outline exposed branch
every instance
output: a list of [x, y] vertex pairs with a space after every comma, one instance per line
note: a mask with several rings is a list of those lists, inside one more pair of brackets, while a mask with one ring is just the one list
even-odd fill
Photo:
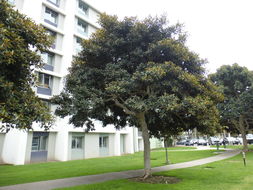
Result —
[[249, 124], [247, 120], [245, 118], [244, 121], [246, 125], [246, 129], [244, 130], [248, 131], [249, 129]]
[[236, 122], [233, 118], [231, 121], [236, 128], [237, 129], [240, 131], [241, 131], [239, 124], [239, 122]]
[[105, 100], [105, 102], [114, 101], [114, 99], [113, 98], [109, 98]]
[[187, 127], [187, 125], [183, 120], [178, 114], [174, 113], [175, 116], [182, 122], [185, 127]]
[[155, 94], [153, 88], [151, 86], [147, 86], [147, 87], [146, 91], [147, 95], [151, 96]]
[[148, 85], [146, 90], [148, 95], [151, 95], [151, 91], [150, 86], [149, 87]]
[[124, 110], [125, 113], [131, 115], [135, 116], [136, 114], [136, 113], [130, 110], [123, 104], [118, 101], [118, 99], [113, 99], [116, 105]]

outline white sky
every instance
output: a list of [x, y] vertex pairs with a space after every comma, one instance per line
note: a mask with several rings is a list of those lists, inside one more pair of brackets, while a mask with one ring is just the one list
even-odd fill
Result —
[[246, 66], [253, 71], [253, 0], [86, 0], [100, 11], [110, 14], [114, 14], [121, 18], [125, 16], [136, 16], [139, 18], [144, 18], [150, 15], [160, 15], [164, 13], [167, 14], [168, 18], [171, 23], [176, 23], [177, 21], [185, 25], [185, 30], [188, 34], [187, 46], [189, 46], [191, 50], [199, 54], [201, 58], [206, 58], [209, 62], [206, 66], [208, 72], [214, 72], [220, 65], [237, 63], [242, 66]]

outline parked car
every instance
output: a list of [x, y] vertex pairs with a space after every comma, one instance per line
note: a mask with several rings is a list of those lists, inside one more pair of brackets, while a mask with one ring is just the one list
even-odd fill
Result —
[[185, 145], [185, 144], [187, 140], [185, 139], [184, 139], [177, 141], [177, 143], [175, 144], [180, 145]]
[[225, 141], [225, 144], [229, 144], [232, 145], [236, 144], [236, 138], [234, 137], [226, 137], [222, 140]]
[[209, 140], [209, 144], [212, 145], [216, 145], [218, 142], [220, 146], [222, 143], [222, 139], [220, 139], [216, 137], [210, 137]]
[[185, 146], [192, 146], [196, 144], [197, 144], [197, 140], [195, 139], [188, 139], [187, 141], [186, 139]]
[[197, 144], [200, 145], [202, 145], [207, 146], [208, 144], [208, 143], [205, 139], [201, 138], [199, 139], [198, 140]]
[[235, 139], [235, 143], [234, 144], [238, 145], [243, 144], [243, 141], [241, 137], [238, 137]]
[[253, 134], [247, 134], [246, 137], [248, 144], [253, 144]]

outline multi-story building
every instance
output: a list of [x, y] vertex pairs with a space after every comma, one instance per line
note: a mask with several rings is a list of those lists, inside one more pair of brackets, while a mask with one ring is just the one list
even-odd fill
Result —
[[[96, 130], [86, 134], [82, 128], [75, 128], [68, 123], [68, 118], [61, 119], [57, 117], [53, 128], [46, 132], [34, 124], [34, 132], [28, 132], [16, 130], [12, 130], [7, 133], [0, 133], [0, 162], [12, 164], [22, 164], [35, 162], [55, 160], [62, 161], [95, 157], [106, 156], [121, 155], [127, 153], [133, 153], [143, 149], [143, 144], [141, 135], [136, 128], [128, 127], [117, 131], [113, 126], [102, 127], [99, 121], [96, 122]], [[34, 1], [28, 0], [9, 0], [20, 12], [30, 17], [37, 23], [42, 25], [54, 39], [54, 43], [48, 52], [41, 52], [41, 56], [45, 63], [44, 68], [36, 71], [38, 75], [38, 85], [34, 89], [39, 97], [47, 103], [52, 113], [55, 109], [55, 106], [50, 104], [50, 100], [53, 95], [58, 95], [63, 88], [64, 84], [64, 77], [67, 73], [67, 68], [70, 67], [72, 59], [81, 49], [81, 39], [86, 39], [99, 28], [97, 22], [100, 12], [95, 8], [82, 0], [38, 0]]]

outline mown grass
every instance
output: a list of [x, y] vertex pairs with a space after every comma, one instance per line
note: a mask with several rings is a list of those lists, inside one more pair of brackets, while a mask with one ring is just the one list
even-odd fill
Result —
[[[171, 151], [176, 150], [193, 150], [197, 149], [197, 147], [189, 146], [176, 146], [174, 147], [168, 147], [167, 149]], [[151, 149], [155, 151], [158, 150], [165, 150], [165, 148], [157, 148], [155, 149]]]
[[[226, 145], [225, 148], [232, 149], [243, 149], [243, 145]], [[253, 145], [248, 145], [249, 150], [253, 150]], [[216, 148], [218, 147], [216, 145], [213, 145], [209, 147]], [[224, 148], [224, 145], [220, 145], [219, 148]]]
[[[62, 162], [52, 162], [36, 164], [22, 165], [18, 166], [6, 165], [0, 165], [0, 186], [4, 186], [8, 185], [25, 183], [39, 181], [72, 177], [88, 175], [105, 173], [110, 172], [115, 172], [128, 170], [143, 169], [143, 152], [138, 152], [138, 153], [121, 156], [110, 157], [102, 158], [95, 158], [91, 159], [81, 160]], [[208, 157], [214, 155], [214, 150], [207, 150], [203, 151], [173, 151], [169, 152], [169, 158], [172, 163], [176, 163], [188, 161]], [[151, 153], [151, 161], [152, 167], [164, 165], [165, 163], [165, 151], [155, 151]]]
[[157, 173], [156, 175], [174, 176], [183, 180], [177, 184], [149, 184], [133, 182], [129, 180], [117, 180], [94, 184], [86, 185], [79, 186], [70, 188], [62, 188], [65, 190], [124, 190], [164, 190], [170, 189], [169, 190], [253, 190], [253, 152], [249, 152], [247, 155], [247, 165], [248, 166], [244, 167], [241, 154], [232, 158], [200, 166], [190, 168], [174, 170], [165, 172]]

